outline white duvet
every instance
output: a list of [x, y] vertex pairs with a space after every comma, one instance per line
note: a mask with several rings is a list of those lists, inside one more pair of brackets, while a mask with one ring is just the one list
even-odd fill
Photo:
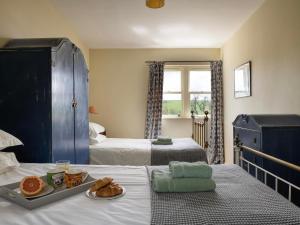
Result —
[[[124, 186], [127, 192], [122, 198], [111, 200], [92, 200], [87, 198], [83, 192], [76, 195], [31, 211], [23, 208], [0, 197], [0, 224], [7, 225], [97, 225], [122, 225], [120, 224], [137, 225], [150, 224], [151, 213], [150, 206], [150, 193], [146, 167], [125, 166], [101, 166], [89, 165], [83, 166], [77, 165], [73, 167], [84, 169], [89, 172], [92, 177], [99, 178], [106, 176], [111, 176], [117, 182]], [[19, 181], [25, 176], [30, 175], [45, 175], [48, 170], [56, 166], [52, 164], [21, 164], [21, 167], [9, 172], [0, 175], [0, 186]]]
[[105, 138], [100, 144], [90, 145], [90, 164], [103, 165], [132, 165], [136, 166], [149, 165], [151, 164], [151, 141], [148, 139], [138, 139], [116, 138]]

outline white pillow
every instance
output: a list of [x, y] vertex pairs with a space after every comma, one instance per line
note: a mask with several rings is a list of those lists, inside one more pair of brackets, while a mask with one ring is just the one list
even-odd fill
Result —
[[0, 130], [0, 150], [4, 150], [2, 149], [12, 146], [23, 145], [23, 143], [18, 139], [12, 135], [2, 130]]
[[20, 166], [20, 165], [16, 158], [14, 153], [12, 152], [0, 152], [0, 174], [7, 172], [10, 170], [14, 169]]
[[98, 134], [99, 134], [105, 131], [105, 128], [99, 124], [97, 123], [89, 122], [89, 128]]
[[102, 142], [106, 139], [106, 136], [104, 135], [98, 134], [95, 138], [91, 137], [89, 139], [89, 144], [92, 145], [98, 144]]
[[92, 138], [96, 138], [98, 134], [92, 126], [89, 126], [89, 137]]

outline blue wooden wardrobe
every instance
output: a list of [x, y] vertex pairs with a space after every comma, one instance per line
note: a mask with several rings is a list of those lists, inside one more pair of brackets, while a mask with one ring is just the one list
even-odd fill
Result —
[[49, 39], [15, 39], [8, 42], [4, 47], [0, 49], [0, 129], [12, 134], [21, 140], [25, 145], [8, 148], [7, 151], [14, 151], [19, 161], [23, 162], [40, 163], [54, 163], [58, 160], [69, 160], [73, 163], [84, 164], [88, 163], [89, 159], [88, 144], [88, 72], [84, 57], [80, 49], [66, 38], [53, 38]]

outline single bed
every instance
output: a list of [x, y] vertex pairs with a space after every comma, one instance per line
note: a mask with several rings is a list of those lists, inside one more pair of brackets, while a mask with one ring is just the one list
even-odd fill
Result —
[[[31, 211], [0, 198], [0, 224], [13, 225], [41, 225], [52, 225], [56, 224], [65, 225], [83, 224], [87, 225], [102, 224], [112, 224], [116, 225], [123, 224], [133, 225], [154, 224], [267, 224], [300, 224], [300, 209], [288, 201], [273, 190], [246, 173], [243, 169], [236, 165], [219, 165], [213, 166], [213, 177], [217, 186], [215, 192], [181, 193], [164, 193], [158, 194], [151, 191], [148, 171], [154, 167], [136, 166], [112, 166], [90, 165], [75, 165], [75, 167], [87, 170], [91, 176], [98, 178], [106, 176], [111, 176], [119, 183], [125, 187], [127, 191], [124, 197], [110, 201], [90, 200], [82, 193]], [[21, 164], [21, 168], [0, 175], [0, 185], [6, 184], [18, 181], [26, 175], [43, 175], [48, 170], [56, 166], [52, 164]]]
[[147, 139], [137, 139], [115, 138], [105, 138], [99, 143], [89, 146], [90, 152], [90, 164], [103, 165], [131, 165], [135, 166], [150, 165], [151, 163], [151, 142]]
[[90, 146], [90, 164], [103, 165], [132, 165], [136, 166], [149, 165], [166, 165], [172, 160], [193, 162], [194, 161], [207, 161], [206, 153], [192, 138], [175, 138], [172, 145], [153, 145], [149, 139], [137, 139], [115, 138], [105, 138], [99, 143]]

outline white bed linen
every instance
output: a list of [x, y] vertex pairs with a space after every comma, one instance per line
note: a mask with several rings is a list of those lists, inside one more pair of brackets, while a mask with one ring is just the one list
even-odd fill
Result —
[[15, 153], [11, 152], [0, 152], [0, 174], [7, 172], [7, 171], [12, 170], [20, 166], [20, 165], [17, 159], [16, 158]]
[[149, 165], [151, 164], [151, 141], [148, 139], [138, 139], [116, 138], [105, 138], [101, 143], [94, 145], [90, 145], [90, 164], [103, 165], [132, 165], [136, 166]]
[[[0, 197], [0, 224], [11, 225], [69, 225], [96, 225], [106, 225], [111, 224], [115, 225], [126, 224], [135, 225], [150, 224], [151, 213], [150, 206], [150, 194], [149, 185], [146, 168], [130, 166], [125, 167], [115, 166], [76, 165], [74, 167], [83, 169], [89, 172], [92, 177], [99, 178], [106, 176], [111, 176], [117, 182], [124, 186], [127, 192], [124, 197], [112, 200], [92, 200], [87, 198], [84, 193], [81, 193], [51, 204], [32, 210], [27, 210]], [[52, 164], [22, 164], [16, 170], [0, 175], [0, 185], [3, 185], [19, 181], [25, 176], [30, 175], [45, 175], [46, 171], [56, 166]]]

